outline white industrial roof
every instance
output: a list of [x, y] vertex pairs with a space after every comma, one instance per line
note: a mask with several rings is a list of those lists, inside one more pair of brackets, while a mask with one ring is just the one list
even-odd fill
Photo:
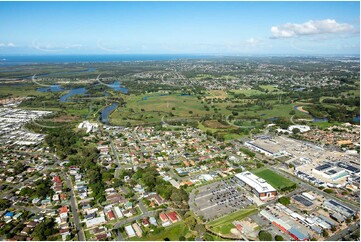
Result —
[[246, 172], [239, 173], [235, 175], [236, 177], [245, 183], [253, 188], [259, 193], [269, 192], [276, 191], [276, 189], [274, 188], [263, 179], [251, 173], [252, 172], [244, 171]]

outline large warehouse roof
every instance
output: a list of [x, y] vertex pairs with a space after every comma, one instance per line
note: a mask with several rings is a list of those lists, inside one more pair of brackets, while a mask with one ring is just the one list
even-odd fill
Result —
[[236, 177], [251, 187], [255, 189], [258, 193], [262, 193], [276, 191], [276, 189], [274, 188], [263, 179], [251, 173], [252, 172], [244, 171], [246, 172], [239, 173], [235, 175]]

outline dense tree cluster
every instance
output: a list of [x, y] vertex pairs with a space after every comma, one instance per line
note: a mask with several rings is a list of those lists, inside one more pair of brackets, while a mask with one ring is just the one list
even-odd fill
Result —
[[262, 230], [261, 230], [258, 235], [258, 236], [261, 242], [262, 241], [272, 241], [272, 236], [269, 232]]
[[94, 201], [97, 201], [101, 202], [105, 200], [104, 193], [103, 173], [106, 174], [105, 170], [97, 164], [97, 159], [99, 155], [99, 152], [96, 146], [92, 144], [86, 144], [82, 141], [83, 133], [79, 132], [75, 132], [72, 130], [65, 130], [62, 132], [52, 132], [47, 136], [45, 140], [49, 146], [51, 150], [55, 151], [62, 158], [68, 158], [70, 162], [69, 161], [68, 165], [76, 165], [80, 167], [83, 171], [86, 171], [86, 178], [92, 182], [88, 184], [92, 190], [95, 197]]
[[126, 175], [131, 175], [131, 181], [134, 185], [136, 184], [140, 184], [144, 185], [149, 192], [156, 192], [164, 198], [171, 201], [175, 207], [184, 209], [188, 208], [187, 202], [189, 198], [187, 192], [182, 188], [178, 189], [174, 187], [168, 182], [163, 180], [156, 169], [156, 167], [151, 166], [144, 168], [138, 168], [137, 171], [132, 174], [129, 172], [122, 172], [120, 176], [123, 177]]
[[6, 199], [0, 199], [0, 210], [5, 210], [11, 206], [11, 201]]
[[35, 240], [42, 241], [47, 240], [51, 240], [50, 236], [55, 235], [57, 232], [58, 234], [58, 229], [56, 229], [56, 225], [53, 219], [46, 219], [44, 222], [40, 223], [35, 227], [33, 232], [31, 235], [31, 237]]

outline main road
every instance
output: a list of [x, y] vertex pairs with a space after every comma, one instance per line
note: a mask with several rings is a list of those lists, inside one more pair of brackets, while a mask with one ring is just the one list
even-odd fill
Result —
[[77, 231], [78, 237], [78, 241], [84, 241], [86, 240], [84, 232], [82, 227], [80, 224], [80, 220], [78, 214], [78, 208], [76, 199], [72, 184], [68, 176], [64, 174], [65, 180], [67, 184], [67, 185], [70, 189], [71, 196], [70, 201], [71, 199], [71, 207], [73, 214], [75, 224]]
[[360, 226], [359, 222], [358, 222], [351, 225], [343, 230], [340, 231], [334, 235], [329, 237], [326, 241], [339, 241], [344, 237], [347, 235], [351, 234], [360, 227]]

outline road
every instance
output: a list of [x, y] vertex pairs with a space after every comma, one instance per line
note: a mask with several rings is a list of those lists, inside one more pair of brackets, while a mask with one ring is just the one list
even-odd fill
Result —
[[359, 228], [360, 226], [359, 222], [353, 224], [352, 225], [345, 229], [328, 238], [328, 239], [325, 240], [327, 241], [338, 241], [340, 240], [345, 236], [350, 234]]
[[84, 232], [82, 227], [80, 224], [80, 220], [78, 214], [78, 208], [76, 198], [74, 193], [73, 188], [71, 181], [68, 176], [64, 174], [65, 180], [67, 184], [67, 185], [70, 189], [71, 197], [70, 196], [71, 203], [71, 207], [73, 214], [74, 220], [78, 235], [78, 240], [80, 241], [84, 241], [86, 240]]
[[118, 166], [115, 170], [114, 176], [115, 178], [119, 178], [120, 162], [117, 151], [116, 150], [114, 146], [113, 140], [108, 132], [108, 136], [110, 143], [110, 144], [113, 154], [115, 157], [117, 162], [117, 166]]
[[33, 206], [26, 206], [12, 205], [13, 208], [21, 210], [25, 210], [35, 214], [46, 211], [47, 212], [54, 211], [54, 209], [48, 208], [41, 208]]
[[158, 211], [151, 211], [147, 212], [147, 214], [142, 214], [132, 217], [126, 219], [118, 222], [114, 224], [114, 228], [117, 229], [125, 224], [130, 223], [136, 220], [142, 219], [150, 216], [154, 216], [156, 215]]
[[28, 179], [22, 182], [20, 182], [14, 185], [12, 185], [14, 184], [8, 185], [12, 187], [7, 191], [1, 194], [0, 197], [1, 198], [3, 198], [11, 193], [15, 192], [17, 190], [23, 186], [24, 186], [26, 182], [29, 183], [31, 183], [38, 178], [40, 177], [34, 176], [33, 176]]

